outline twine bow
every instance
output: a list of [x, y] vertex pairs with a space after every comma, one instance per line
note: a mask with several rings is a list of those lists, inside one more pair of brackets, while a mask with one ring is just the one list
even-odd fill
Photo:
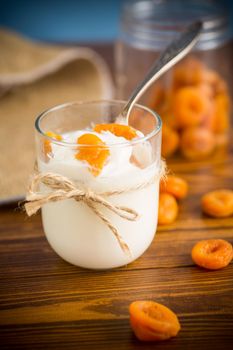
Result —
[[[131, 254], [129, 247], [124, 241], [117, 229], [105, 216], [97, 206], [103, 206], [120, 217], [130, 221], [135, 221], [139, 218], [139, 214], [134, 210], [130, 208], [113, 204], [104, 198], [104, 197], [144, 188], [155, 181], [155, 178], [145, 183], [140, 184], [133, 188], [120, 190], [98, 194], [89, 189], [85, 189], [79, 188], [71, 181], [68, 178], [58, 174], [52, 173], [39, 173], [34, 175], [31, 181], [24, 206], [27, 214], [30, 216], [34, 214], [46, 203], [55, 202], [67, 199], [73, 199], [78, 202], [81, 201], [85, 203], [109, 228], [112, 232], [117, 240], [123, 252], [130, 256]], [[39, 192], [39, 184], [44, 184], [52, 190], [49, 192]], [[165, 162], [162, 162], [161, 170], [157, 177], [163, 176], [165, 172]]]

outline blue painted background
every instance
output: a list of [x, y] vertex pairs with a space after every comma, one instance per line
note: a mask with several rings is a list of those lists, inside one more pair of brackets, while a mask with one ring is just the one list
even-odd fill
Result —
[[[9, 27], [26, 35], [35, 39], [53, 41], [84, 41], [88, 42], [97, 41], [110, 41], [115, 39], [118, 34], [118, 26], [120, 9], [124, 0], [30, 0], [0, 0], [0, 26], [4, 26]], [[233, 0], [220, 0], [229, 4], [233, 14]]]

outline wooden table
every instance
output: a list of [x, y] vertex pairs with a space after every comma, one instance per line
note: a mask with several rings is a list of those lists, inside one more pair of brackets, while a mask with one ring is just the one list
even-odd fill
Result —
[[[90, 271], [75, 267], [63, 261], [51, 250], [44, 236], [39, 214], [29, 219], [21, 212], [13, 207], [1, 208], [0, 213], [0, 345], [2, 349], [146, 349], [231, 349], [233, 340], [233, 263], [223, 270], [212, 272], [204, 271], [193, 264], [190, 253], [192, 247], [199, 239], [214, 238], [224, 238], [233, 244], [233, 219], [211, 219], [201, 214], [200, 201], [201, 195], [207, 191], [219, 188], [232, 188], [233, 162], [232, 145], [230, 150], [221, 150], [210, 160], [199, 163], [177, 159], [169, 163], [170, 168], [189, 182], [190, 187], [189, 196], [181, 203], [179, 217], [173, 225], [159, 228], [156, 237], [148, 250], [140, 259], [126, 267], [100, 272]], [[131, 301], [141, 299], [152, 299], [165, 304], [176, 312], [180, 320], [182, 329], [177, 338], [159, 344], [141, 343], [134, 337], [129, 325], [128, 307]], [[111, 53], [105, 50], [110, 58]]]

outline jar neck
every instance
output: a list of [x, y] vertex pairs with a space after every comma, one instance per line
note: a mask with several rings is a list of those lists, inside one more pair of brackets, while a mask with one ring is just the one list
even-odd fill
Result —
[[137, 0], [133, 2], [129, 1], [124, 5], [121, 21], [121, 33], [122, 39], [130, 45], [143, 49], [162, 51], [168, 44], [178, 37], [185, 27], [195, 20], [200, 19], [203, 21], [203, 30], [197, 43], [195, 49], [200, 50], [206, 50], [213, 49], [222, 45], [231, 39], [231, 34], [229, 24], [229, 19], [226, 11], [219, 3], [209, 0], [191, 0], [187, 1], [183, 0]]

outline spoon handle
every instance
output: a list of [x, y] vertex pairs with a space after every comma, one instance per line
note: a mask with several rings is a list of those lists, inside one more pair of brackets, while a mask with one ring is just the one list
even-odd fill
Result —
[[126, 117], [128, 123], [129, 114], [134, 104], [144, 93], [150, 86], [156, 80], [176, 63], [184, 57], [191, 49], [197, 41], [201, 31], [202, 27], [202, 21], [198, 21], [187, 27], [187, 29], [181, 35], [178, 39], [174, 40], [161, 54], [158, 59], [151, 68], [144, 78], [139, 84], [133, 92], [130, 97], [127, 103], [124, 107], [121, 114], [122, 116]]

